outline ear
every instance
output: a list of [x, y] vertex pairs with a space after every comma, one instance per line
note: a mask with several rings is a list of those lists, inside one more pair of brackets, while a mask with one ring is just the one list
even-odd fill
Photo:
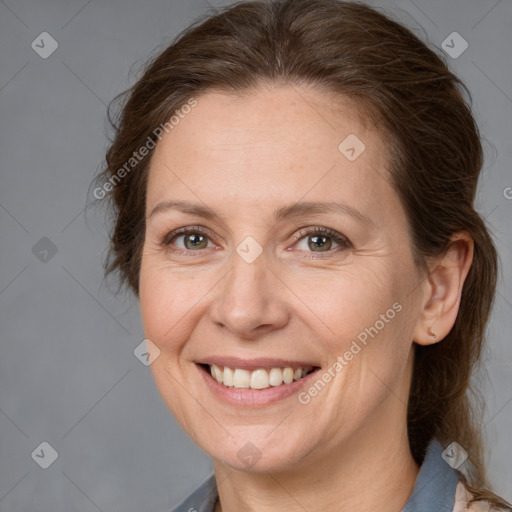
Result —
[[432, 262], [429, 269], [429, 274], [423, 285], [424, 291], [424, 299], [422, 309], [414, 330], [413, 340], [420, 345], [430, 345], [443, 339], [451, 330], [455, 322], [459, 309], [463, 285], [472, 263], [474, 248], [473, 240], [467, 232], [458, 232], [451, 237], [449, 245], [443, 255]]

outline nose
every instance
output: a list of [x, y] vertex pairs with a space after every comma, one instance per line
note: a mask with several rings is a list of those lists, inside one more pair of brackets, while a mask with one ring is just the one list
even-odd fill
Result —
[[211, 318], [215, 324], [239, 338], [254, 340], [261, 336], [282, 328], [286, 325], [290, 317], [290, 312], [285, 301], [286, 293], [286, 288], [273, 271], [268, 267], [263, 253], [253, 263], [247, 263], [236, 252], [233, 256], [232, 267], [217, 289], [218, 293], [211, 307]]

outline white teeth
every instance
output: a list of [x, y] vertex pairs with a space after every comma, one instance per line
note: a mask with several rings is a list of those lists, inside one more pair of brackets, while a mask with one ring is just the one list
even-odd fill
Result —
[[271, 386], [277, 386], [281, 385], [283, 381], [283, 377], [282, 370], [279, 368], [273, 368], [270, 370], [269, 377], [269, 382]]
[[251, 381], [251, 374], [249, 371], [241, 369], [235, 369], [233, 379], [233, 386], [236, 388], [249, 388]]
[[267, 371], [263, 369], [253, 371], [251, 374], [250, 385], [251, 389], [264, 389], [269, 387], [269, 375]]
[[314, 367], [301, 367], [294, 370], [290, 367], [280, 368], [276, 367], [269, 370], [261, 368], [251, 372], [244, 369], [233, 369], [226, 367], [222, 368], [214, 364], [210, 366], [210, 372], [213, 378], [218, 382], [228, 387], [233, 387], [241, 389], [245, 389], [250, 388], [259, 390], [291, 383], [307, 375]]
[[214, 375], [213, 375], [217, 382], [222, 383], [223, 381], [223, 375], [219, 367], [215, 365], [212, 366], [212, 367], [214, 371]]
[[293, 383], [294, 372], [292, 368], [288, 367], [283, 370], [283, 382], [286, 384], [290, 384], [292, 381]]
[[222, 377], [223, 377], [220, 382], [227, 386], [232, 387], [233, 385], [233, 378], [234, 374], [233, 370], [227, 367], [224, 367], [224, 372], [220, 372], [223, 373]]

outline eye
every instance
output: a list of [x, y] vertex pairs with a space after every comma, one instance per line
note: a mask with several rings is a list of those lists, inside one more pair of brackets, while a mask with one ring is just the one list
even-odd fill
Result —
[[[348, 248], [352, 246], [348, 239], [336, 231], [323, 227], [310, 227], [299, 230], [294, 237], [298, 242], [294, 245], [301, 251], [317, 253], [334, 253]], [[208, 230], [200, 226], [190, 226], [175, 230], [165, 235], [159, 242], [162, 247], [169, 248], [176, 252], [191, 255], [191, 253], [199, 253], [205, 249], [215, 247]]]
[[321, 227], [316, 227], [312, 228], [303, 228], [297, 233], [296, 238], [298, 240], [297, 247], [301, 250], [318, 253], [325, 253], [336, 252], [351, 247], [351, 243], [344, 236], [337, 232], [327, 228]]
[[173, 245], [178, 252], [196, 252], [199, 250], [214, 246], [211, 242], [208, 232], [199, 226], [190, 226], [192, 227], [181, 228], [170, 233], [164, 236], [160, 243], [163, 247], [167, 247]]

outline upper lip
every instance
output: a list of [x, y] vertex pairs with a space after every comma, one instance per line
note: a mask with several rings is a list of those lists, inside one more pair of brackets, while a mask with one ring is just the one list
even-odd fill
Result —
[[290, 367], [294, 369], [302, 367], [317, 367], [319, 366], [309, 362], [288, 360], [286, 359], [264, 358], [259, 358], [245, 359], [233, 357], [217, 356], [212, 356], [196, 361], [199, 364], [216, 365], [222, 367], [227, 367], [233, 369], [239, 368], [253, 371], [262, 368], [283, 368]]

